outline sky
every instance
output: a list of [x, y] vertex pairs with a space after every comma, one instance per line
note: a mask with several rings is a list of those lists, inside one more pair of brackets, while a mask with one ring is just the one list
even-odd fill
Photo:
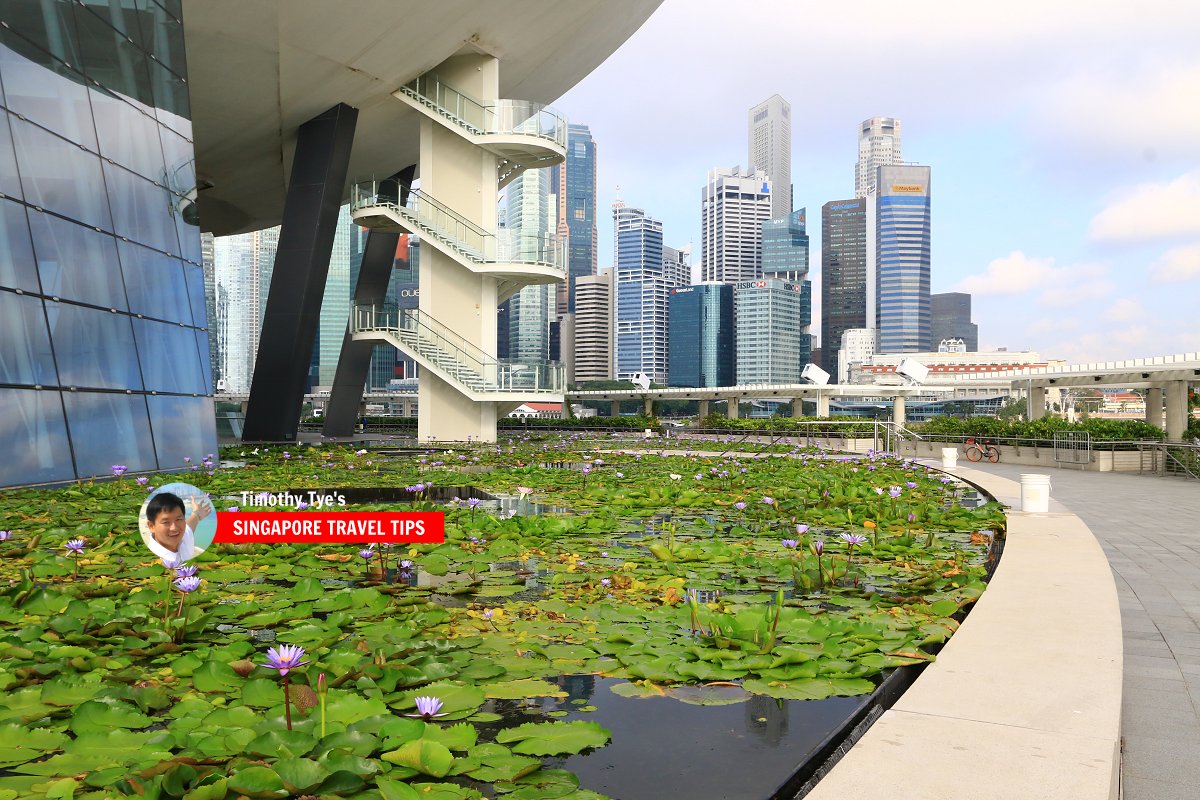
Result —
[[613, 262], [611, 203], [618, 198], [664, 222], [664, 243], [677, 247], [692, 242], [694, 262], [700, 254], [700, 193], [709, 169], [747, 164], [748, 109], [777, 92], [791, 104], [794, 206], [807, 207], [817, 332], [820, 288], [820, 207], [827, 201], [853, 197], [858, 124], [873, 115], [901, 119], [903, 159], [932, 166], [932, 292], [970, 291], [982, 349], [1034, 350], [1044, 358], [1078, 363], [1200, 352], [1200, 3], [1183, 1], [1019, 0], [1002, 5], [931, 0], [912, 2], [798, 3], [785, 0], [665, 0], [644, 26], [602, 65], [554, 104], [573, 123], [588, 124], [597, 143], [600, 267]]

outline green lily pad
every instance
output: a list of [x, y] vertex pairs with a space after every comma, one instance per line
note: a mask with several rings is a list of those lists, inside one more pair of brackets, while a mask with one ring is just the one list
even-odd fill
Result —
[[229, 777], [227, 785], [229, 789], [251, 798], [259, 799], [288, 797], [290, 793], [277, 773], [272, 769], [261, 766], [250, 766]]
[[493, 683], [480, 686], [487, 698], [500, 699], [523, 699], [533, 697], [567, 697], [567, 692], [557, 685], [544, 680], [531, 678]]
[[496, 741], [504, 744], [515, 743], [512, 748], [514, 752], [531, 755], [550, 755], [573, 754], [590, 747], [601, 747], [609, 741], [611, 733], [597, 723], [588, 721], [527, 723], [517, 727], [504, 729], [497, 734]]
[[398, 749], [383, 754], [379, 757], [387, 762], [415, 769], [424, 774], [434, 777], [444, 777], [449, 771], [454, 759], [449, 749], [441, 743], [428, 738], [423, 738], [403, 743]]
[[277, 761], [273, 766], [275, 771], [287, 789], [294, 794], [305, 794], [319, 786], [328, 778], [331, 773], [325, 766], [315, 761], [304, 758], [290, 758]]
[[84, 702], [77, 707], [70, 722], [70, 727], [76, 734], [105, 733], [117, 729], [132, 729], [143, 728], [153, 724], [154, 720], [138, 711], [133, 705], [109, 698], [102, 698]]

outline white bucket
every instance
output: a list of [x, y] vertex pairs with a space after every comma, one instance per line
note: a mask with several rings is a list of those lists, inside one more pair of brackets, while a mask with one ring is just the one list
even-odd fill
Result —
[[945, 447], [941, 449], [942, 459], [942, 468], [948, 470], [955, 469], [957, 465], [957, 458], [958, 452], [956, 447]]
[[1050, 476], [1042, 474], [1021, 474], [1021, 491], [1022, 511], [1038, 513], [1048, 513], [1048, 505], [1051, 486]]

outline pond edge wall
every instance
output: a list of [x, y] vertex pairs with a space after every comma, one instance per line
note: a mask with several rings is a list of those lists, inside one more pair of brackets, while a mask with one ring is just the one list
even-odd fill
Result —
[[1116, 800], [1119, 794], [1123, 647], [1120, 611], [1112, 572], [1096, 537], [1074, 513], [1026, 513], [1020, 511], [1018, 483], [962, 466], [950, 472], [983, 488], [1010, 508], [1004, 556], [986, 592], [939, 655], [891, 710], [887, 711], [808, 796], [808, 800], [905, 799], [935, 800], [1037, 798], [1041, 800]]

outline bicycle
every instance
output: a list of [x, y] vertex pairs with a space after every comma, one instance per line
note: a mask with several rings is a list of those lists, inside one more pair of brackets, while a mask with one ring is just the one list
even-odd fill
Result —
[[968, 460], [974, 462], [978, 462], [985, 457], [992, 463], [997, 463], [1000, 459], [1000, 453], [997, 447], [989, 441], [985, 440], [982, 445], [976, 442], [975, 438], [967, 438], [964, 444], [964, 453]]

